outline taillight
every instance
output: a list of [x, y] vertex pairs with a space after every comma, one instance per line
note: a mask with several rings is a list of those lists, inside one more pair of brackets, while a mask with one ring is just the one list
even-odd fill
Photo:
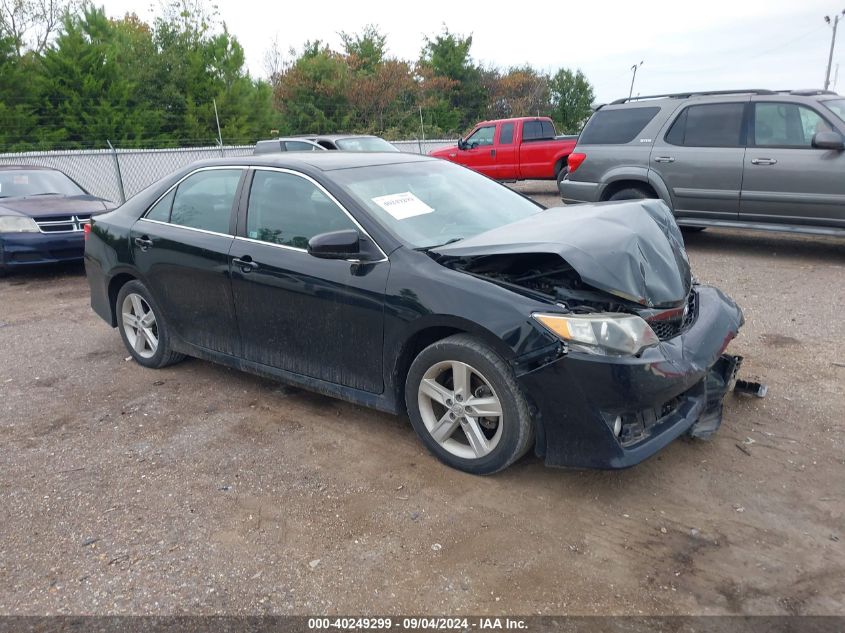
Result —
[[567, 161], [569, 173], [576, 171], [584, 161], [586, 158], [586, 154], [582, 153], [571, 153], [568, 157]]
[[87, 223], [83, 225], [84, 239], [86, 240], [88, 239], [91, 232], [91, 223]]

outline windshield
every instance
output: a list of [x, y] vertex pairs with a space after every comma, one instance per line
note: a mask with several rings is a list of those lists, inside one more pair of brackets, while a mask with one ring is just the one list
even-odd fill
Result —
[[85, 195], [84, 191], [69, 178], [61, 172], [49, 170], [23, 170], [19, 169], [5, 170], [0, 169], [0, 198], [21, 197], [27, 196], [52, 194], [70, 196]]
[[339, 149], [347, 151], [372, 152], [398, 152], [399, 150], [391, 144], [383, 139], [378, 137], [353, 137], [351, 138], [339, 139], [335, 142]]
[[513, 222], [542, 211], [543, 207], [516, 193], [512, 190], [466, 168], [444, 161], [421, 161], [417, 162], [363, 167], [333, 171], [332, 177], [402, 241], [414, 248], [430, 248], [473, 236]]
[[845, 123], [845, 99], [836, 99], [832, 100], [823, 101], [822, 103], [829, 109], [841, 120]]

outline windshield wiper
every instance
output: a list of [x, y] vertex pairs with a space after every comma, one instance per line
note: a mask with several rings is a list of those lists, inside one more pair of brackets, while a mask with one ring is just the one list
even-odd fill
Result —
[[64, 195], [58, 192], [43, 192], [45, 193], [28, 194], [26, 197], [44, 196], [47, 195]]
[[463, 237], [454, 237], [441, 244], [432, 245], [432, 246], [421, 247], [415, 250], [426, 251], [430, 250], [444, 246], [460, 241], [464, 239]]

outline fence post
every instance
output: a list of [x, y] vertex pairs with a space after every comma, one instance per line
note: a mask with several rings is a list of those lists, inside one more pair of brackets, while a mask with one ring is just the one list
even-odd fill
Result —
[[107, 144], [111, 150], [114, 163], [116, 176], [121, 200], [120, 201], [121, 204], [125, 203], [126, 199], [124, 187], [117, 153], [115, 149], [109, 140], [107, 140]]

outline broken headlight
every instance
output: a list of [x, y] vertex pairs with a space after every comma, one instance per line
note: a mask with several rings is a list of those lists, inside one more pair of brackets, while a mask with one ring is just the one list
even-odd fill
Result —
[[593, 354], [616, 355], [638, 355], [643, 349], [659, 344], [659, 339], [648, 324], [641, 318], [635, 315], [619, 313], [608, 313], [585, 315], [569, 315], [534, 313], [532, 317], [575, 349]]

